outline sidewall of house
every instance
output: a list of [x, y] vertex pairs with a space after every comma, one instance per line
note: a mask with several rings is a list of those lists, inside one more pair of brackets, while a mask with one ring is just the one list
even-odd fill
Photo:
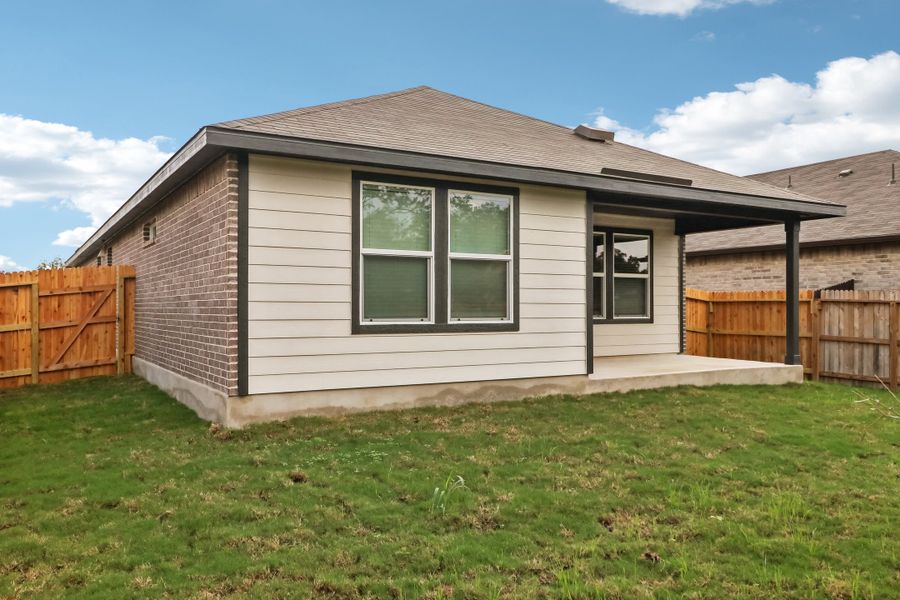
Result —
[[[807, 289], [820, 289], [854, 278], [856, 289], [865, 290], [900, 289], [900, 242], [850, 245], [802, 249], [800, 257], [800, 286]], [[752, 290], [783, 289], [785, 285], [785, 257], [783, 252], [754, 252], [743, 254], [730, 254], [687, 257], [686, 286], [708, 290]]]
[[[171, 193], [149, 212], [142, 215], [106, 244], [112, 251], [113, 263], [131, 265], [136, 267], [135, 324], [135, 356], [151, 364], [200, 384], [224, 396], [236, 396], [238, 343], [237, 328], [237, 257], [238, 169], [235, 155], [223, 155]], [[143, 226], [155, 219], [157, 233], [156, 242], [148, 245], [143, 241]]]

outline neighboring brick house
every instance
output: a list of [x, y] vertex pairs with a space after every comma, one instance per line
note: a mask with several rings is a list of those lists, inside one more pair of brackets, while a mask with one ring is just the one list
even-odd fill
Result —
[[[134, 370], [207, 418], [233, 425], [303, 414], [597, 391], [609, 384], [594, 374], [594, 365], [621, 359], [630, 364], [644, 355], [640, 385], [664, 385], [658, 364], [678, 357], [683, 333], [681, 269], [684, 234], [764, 221], [790, 223], [843, 215], [844, 207], [621, 144], [612, 133], [581, 126], [571, 129], [428, 88], [418, 88], [203, 127], [71, 256], [71, 267], [101, 262], [135, 265], [137, 274]], [[799, 330], [794, 326], [785, 366], [729, 368], [697, 382], [782, 382], [799, 380]], [[788, 294], [787, 309], [799, 323], [798, 294]], [[787, 236], [793, 247], [798, 238], [793, 226]]]
[[[809, 289], [819, 289], [852, 280], [856, 290], [900, 289], [900, 183], [897, 172], [900, 162], [900, 152], [892, 149], [748, 176], [753, 179], [813, 197], [847, 205], [847, 217], [803, 223], [800, 233], [800, 286]], [[694, 234], [686, 238], [686, 286], [710, 290], [745, 290], [782, 289], [784, 285], [784, 231], [779, 225]]]

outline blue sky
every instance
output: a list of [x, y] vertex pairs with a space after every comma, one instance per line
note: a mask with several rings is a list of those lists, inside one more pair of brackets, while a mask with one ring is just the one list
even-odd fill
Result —
[[[590, 122], [617, 129], [626, 141], [735, 172], [751, 172], [804, 161], [900, 145], [900, 117], [886, 103], [900, 87], [897, 24], [900, 20], [900, 3], [893, 0], [604, 0], [403, 2], [343, 1], [44, 2], [32, 0], [5, 4], [0, 29], [0, 143], [0, 253], [7, 265], [30, 267], [46, 257], [67, 257], [74, 248], [55, 244], [61, 232], [81, 228], [67, 237], [70, 244], [81, 238], [200, 126], [219, 121], [424, 84], [566, 125]], [[853, 118], [848, 135], [829, 135], [841, 111]], [[760, 147], [777, 139], [785, 152], [764, 159]], [[750, 133], [760, 144], [729, 150]], [[707, 114], [717, 126], [714, 134], [703, 129]], [[819, 138], [847, 138], [822, 147]], [[753, 84], [737, 93], [735, 84]]]

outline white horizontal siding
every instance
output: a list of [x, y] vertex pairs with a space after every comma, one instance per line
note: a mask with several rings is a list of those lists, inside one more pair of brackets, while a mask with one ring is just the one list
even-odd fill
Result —
[[[288, 248], [253, 245], [251, 234], [248, 252], [248, 262], [251, 268], [258, 265], [279, 266], [333, 267], [351, 268], [351, 253], [350, 249], [344, 250], [318, 249], [312, 248]], [[256, 277], [255, 273], [251, 278]]]
[[249, 282], [249, 390], [250, 394], [583, 374], [585, 369], [584, 192], [527, 186], [520, 187], [520, 332], [399, 335], [351, 335], [351, 166], [255, 155], [250, 159]]
[[[442, 348], [438, 350], [415, 351], [376, 352], [357, 354], [352, 358], [352, 367], [354, 371], [383, 371], [386, 363], [390, 363], [392, 369], [434, 368], [479, 365], [500, 365], [547, 362], [549, 357], [555, 362], [584, 360], [583, 348], [569, 346], [557, 348], [546, 348], [474, 349], [452, 350]], [[250, 375], [273, 375], [298, 373], [325, 373], [333, 371], [337, 361], [345, 361], [346, 355], [340, 354], [328, 355], [322, 354], [299, 357], [255, 357], [251, 362]], [[548, 350], [552, 350], [552, 354], [548, 354]]]
[[250, 227], [248, 237], [250, 248], [293, 248], [323, 250], [338, 250], [349, 252], [351, 247], [351, 233], [339, 232], [328, 232], [310, 231], [300, 232], [293, 230], [274, 229]]
[[[259, 375], [250, 377], [250, 394], [279, 393], [302, 390], [340, 389], [409, 385], [419, 383], [444, 383], [558, 376], [584, 374], [585, 363], [583, 359], [579, 361], [557, 361], [500, 365], [443, 366], [431, 368], [387, 369], [367, 371], [332, 371], [320, 373], [302, 374]], [[351, 360], [345, 360], [342, 365], [352, 367]]]
[[351, 216], [351, 203], [348, 199], [274, 192], [267, 192], [255, 190], [254, 194], [255, 198], [254, 207], [259, 210], [272, 210], [286, 212], [300, 212]]
[[347, 233], [351, 222], [351, 217], [340, 215], [320, 214], [308, 212], [287, 212], [272, 210], [263, 210], [249, 209], [249, 227], [271, 229], [286, 230], [294, 232], [298, 230], [331, 233]]
[[[467, 350], [472, 346], [470, 336], [440, 333], [427, 336], [417, 335], [370, 336], [300, 337], [249, 339], [248, 352], [250, 357], [300, 357], [323, 354], [334, 355], [397, 352], [411, 352], [430, 351], [434, 346], [433, 337], [441, 338], [441, 348], [447, 350]], [[576, 347], [583, 342], [583, 332], [550, 332], [525, 334], [519, 333], [490, 333], [472, 334], [479, 336], [478, 346], [482, 349], [549, 348]]]
[[520, 259], [520, 273], [535, 274], [563, 274], [584, 276], [585, 271], [584, 258], [580, 261], [554, 260], [526, 259]]
[[605, 214], [594, 214], [594, 223], [599, 226], [638, 229], [652, 229], [653, 235], [653, 323], [622, 324], [618, 323], [594, 325], [594, 356], [606, 356], [667, 353], [679, 352], [679, 323], [678, 238], [674, 233], [674, 220]]
[[250, 271], [249, 283], [299, 283], [325, 285], [351, 285], [351, 267], [296, 266], [276, 265], [256, 265]]

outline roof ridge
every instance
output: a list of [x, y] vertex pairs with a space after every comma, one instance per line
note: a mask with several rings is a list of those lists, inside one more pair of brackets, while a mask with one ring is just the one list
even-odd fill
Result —
[[216, 123], [212, 126], [235, 128], [240, 128], [240, 125], [230, 125], [228, 124], [252, 120], [254, 124], [265, 123], [278, 120], [287, 116], [301, 112], [305, 114], [312, 114], [329, 110], [366, 103], [418, 92], [433, 88], [423, 85], [381, 94], [377, 94], [353, 99], [330, 102], [317, 105], [296, 108], [258, 116], [245, 117]]
[[895, 153], [900, 155], [900, 151], [891, 148], [851, 155], [809, 163], [767, 171], [749, 174], [745, 177], [753, 178], [767, 175], [795, 170], [815, 166], [852, 159], [887, 153]]

